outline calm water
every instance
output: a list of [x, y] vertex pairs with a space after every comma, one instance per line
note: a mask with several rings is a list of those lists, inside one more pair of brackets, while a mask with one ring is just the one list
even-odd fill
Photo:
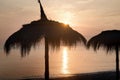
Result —
[[[90, 50], [86, 50], [86, 48], [78, 46], [76, 48], [72, 48], [70, 49], [62, 45], [59, 51], [52, 51], [52, 49], [50, 49], [50, 55], [49, 53], [50, 59], [50, 76], [53, 77], [68, 76], [71, 74], [75, 74], [86, 73], [95, 72], [104, 71], [115, 70], [115, 56], [114, 52], [111, 52], [111, 54], [106, 55], [106, 51], [102, 50], [102, 49], [96, 52], [95, 53], [92, 49]], [[31, 77], [44, 77], [44, 46], [40, 46], [35, 49], [31, 50], [30, 54], [27, 56], [23, 58], [21, 58], [19, 50], [13, 50], [9, 56], [6, 56], [2, 49], [0, 51], [0, 78], [3, 79], [9, 79], [13, 78], [15, 79]]]

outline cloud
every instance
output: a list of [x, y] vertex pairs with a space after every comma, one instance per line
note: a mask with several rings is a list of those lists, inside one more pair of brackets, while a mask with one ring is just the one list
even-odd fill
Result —
[[108, 16], [120, 16], [120, 11], [115, 11], [110, 13], [109, 12]]
[[80, 3], [88, 3], [93, 1], [95, 0], [80, 0], [76, 2]]

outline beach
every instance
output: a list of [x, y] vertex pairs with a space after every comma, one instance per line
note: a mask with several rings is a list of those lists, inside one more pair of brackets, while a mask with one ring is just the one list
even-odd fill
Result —
[[44, 78], [51, 80], [120, 80], [119, 75], [120, 47], [120, 0], [0, 0], [0, 80], [45, 80]]
[[[113, 71], [107, 71], [105, 72], [100, 72], [90, 73], [76, 74], [72, 75], [74, 76], [64, 77], [56, 78], [52, 78], [49, 80], [115, 80], [115, 72]], [[28, 78], [26, 79], [19, 79], [22, 80], [45, 80], [41, 78]]]

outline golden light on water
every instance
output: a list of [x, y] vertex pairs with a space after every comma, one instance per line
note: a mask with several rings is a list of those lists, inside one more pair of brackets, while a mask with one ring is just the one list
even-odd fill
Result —
[[62, 73], [64, 74], [68, 74], [69, 73], [68, 68], [68, 52], [67, 47], [65, 47], [63, 48], [62, 57]]

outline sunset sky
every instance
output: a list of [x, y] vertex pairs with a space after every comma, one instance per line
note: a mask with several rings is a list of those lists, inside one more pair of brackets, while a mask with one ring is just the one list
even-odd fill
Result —
[[[88, 39], [104, 30], [115, 29], [116, 29], [120, 30], [120, 0], [41, 0], [43, 6], [47, 16], [49, 19], [61, 22], [68, 24], [74, 29], [80, 32], [81, 33]], [[31, 21], [40, 19], [39, 5], [37, 2], [37, 0], [0, 0], [0, 46], [1, 48], [7, 38], [14, 32], [21, 28], [23, 24], [26, 24], [31, 22]]]

